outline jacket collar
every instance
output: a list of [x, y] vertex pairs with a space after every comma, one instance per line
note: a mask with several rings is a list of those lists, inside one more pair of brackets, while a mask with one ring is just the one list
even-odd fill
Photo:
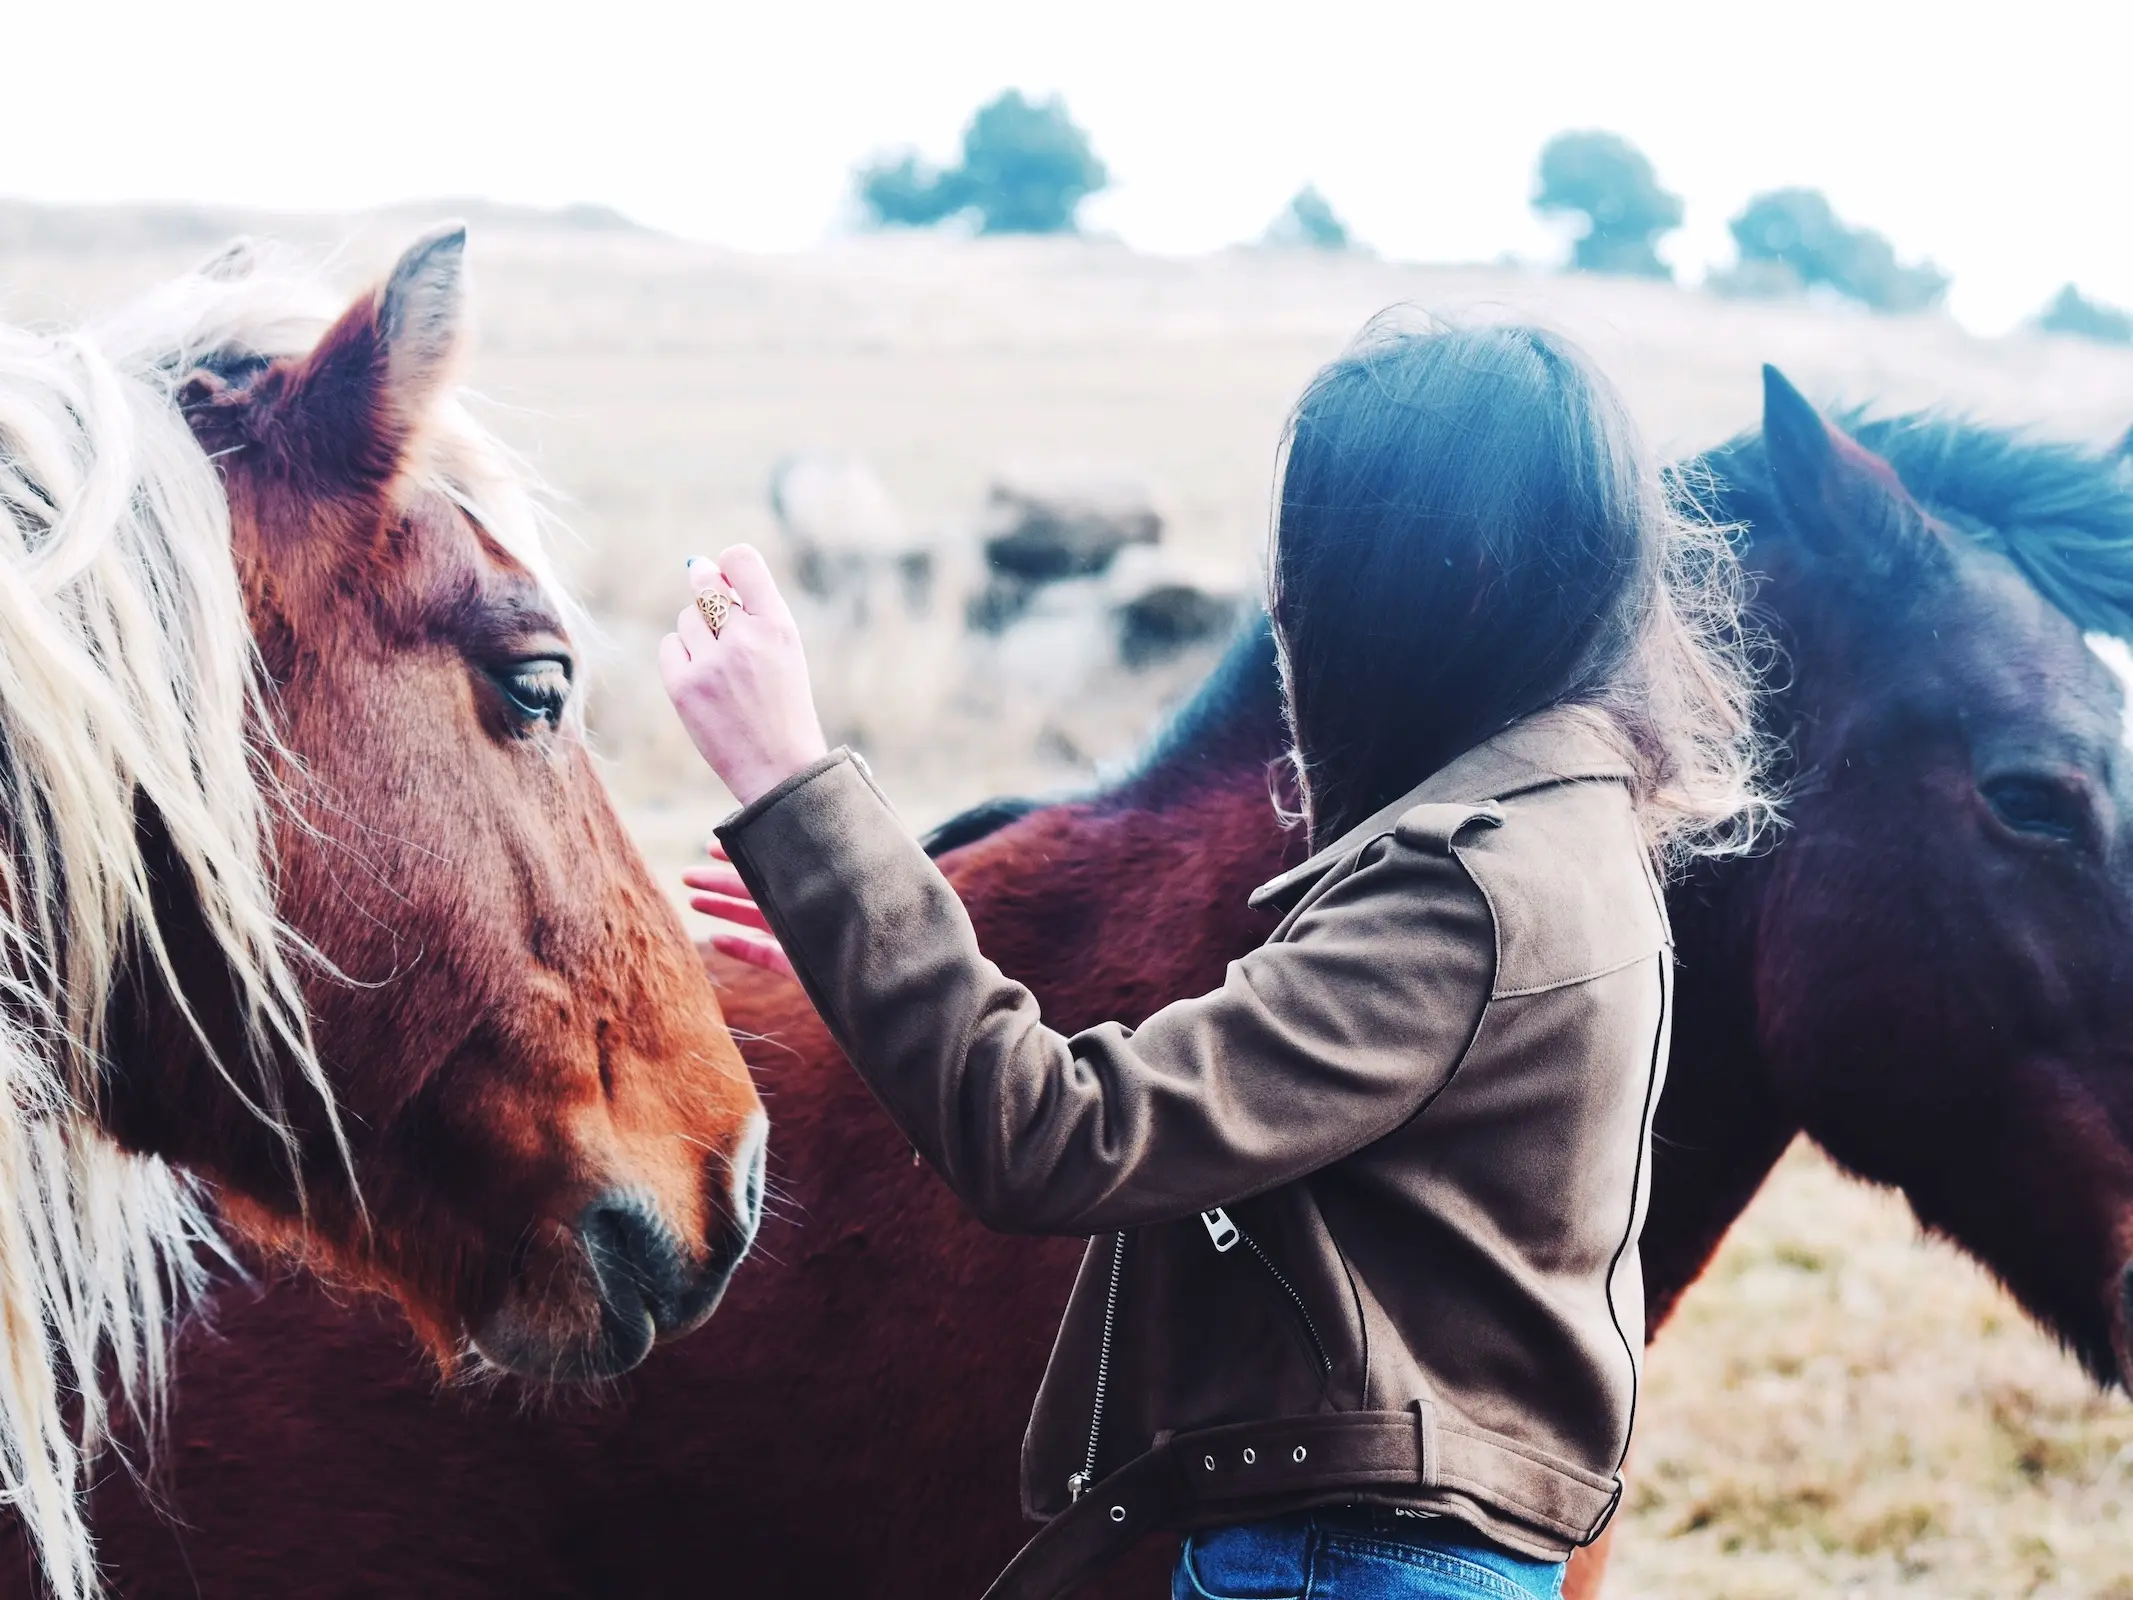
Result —
[[1595, 723], [1594, 713], [1577, 708], [1556, 706], [1541, 710], [1511, 725], [1447, 763], [1412, 790], [1368, 818], [1313, 855], [1255, 890], [1250, 899], [1252, 908], [1285, 911], [1318, 876], [1371, 841], [1393, 830], [1401, 816], [1416, 806], [1433, 803], [1475, 803], [1503, 799], [1538, 788], [1580, 780], [1627, 780], [1633, 776], [1629, 763]]

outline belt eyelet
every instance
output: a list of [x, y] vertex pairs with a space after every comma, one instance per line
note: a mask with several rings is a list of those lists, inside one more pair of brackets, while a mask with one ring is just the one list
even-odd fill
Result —
[[1256, 1451], [1250, 1447], [1243, 1449], [1242, 1458], [1246, 1465], [1254, 1464], [1257, 1460]]
[[1114, 1504], [1109, 1511], [1110, 1520], [1114, 1523], [1123, 1523], [1126, 1518], [1126, 1511], [1123, 1506]]
[[1216, 1469], [1216, 1460], [1214, 1456], [1210, 1455], [1206, 1455], [1203, 1459], [1203, 1463], [1205, 1470], [1212, 1471]]
[[1293, 1451], [1292, 1460], [1297, 1463], [1303, 1463], [1308, 1455], [1305, 1446], [1299, 1445]]

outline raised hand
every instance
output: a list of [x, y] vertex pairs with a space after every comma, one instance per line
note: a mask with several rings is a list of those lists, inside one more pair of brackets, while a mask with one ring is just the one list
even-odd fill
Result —
[[699, 557], [688, 563], [692, 597], [659, 647], [659, 665], [667, 692], [698, 750], [741, 804], [748, 805], [825, 754], [826, 745], [812, 701], [804, 652], [794, 620], [758, 551], [736, 544], [713, 561]]

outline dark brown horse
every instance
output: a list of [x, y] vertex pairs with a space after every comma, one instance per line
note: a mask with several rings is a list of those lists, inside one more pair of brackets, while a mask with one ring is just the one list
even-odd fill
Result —
[[[1922, 1217], [1986, 1263], [2105, 1380], [2125, 1371], [2125, 1266], [2133, 1244], [2133, 733], [2111, 641], [2133, 630], [2133, 492], [2099, 456], [1924, 417], [1834, 430], [1773, 377], [1763, 433], [1712, 456], [1721, 514], [1744, 521], [1787, 663], [1771, 712], [1792, 753], [1793, 826], [1767, 856], [1714, 869], [1673, 895], [1684, 972], [1644, 1255], [1652, 1328], [1657, 1329], [1796, 1132], [1804, 1128], [1864, 1177], [1901, 1186]], [[799, 1210], [708, 1331], [644, 1364], [609, 1405], [535, 1415], [495, 1398], [436, 1393], [383, 1319], [330, 1306], [303, 1284], [222, 1295], [216, 1332], [187, 1348], [166, 1521], [117, 1484], [100, 1504], [112, 1563], [137, 1595], [975, 1595], [1025, 1534], [1013, 1505], [1018, 1436], [1079, 1249], [984, 1233], [910, 1156], [788, 983], [733, 969], [726, 1001], [778, 1120], [782, 1177]], [[1296, 853], [1267, 800], [1283, 740], [1264, 632], [1246, 639], [1136, 774], [1104, 793], [1048, 807], [992, 807], [953, 828], [945, 861], [996, 960], [1034, 985], [1059, 1025], [1139, 1014], [1207, 986], [1265, 931], [1241, 910], [1245, 893]], [[1108, 1592], [1160, 1593], [1159, 1551], [1148, 1551]]]
[[[613, 812], [583, 744], [566, 612], [548, 584], [519, 470], [452, 397], [463, 315], [463, 232], [431, 235], [337, 319], [314, 313], [313, 289], [240, 253], [77, 335], [6, 334], [0, 369], [0, 497], [15, 541], [0, 553], [5, 938], [0, 1043], [8, 1075], [3, 1169], [22, 1205], [21, 1161], [52, 1163], [39, 1224], [0, 1227], [0, 1276], [42, 1283], [59, 1381], [100, 1361], [155, 1382], [166, 1279], [187, 1277], [203, 1188], [223, 1222], [269, 1254], [394, 1298], [447, 1367], [471, 1345], [493, 1366], [536, 1379], [608, 1377], [708, 1315], [757, 1224], [763, 1114], [697, 956]], [[30, 1439], [27, 1495], [61, 1590], [91, 1587], [77, 1531], [38, 1485], [70, 1469], [63, 1436]], [[40, 1343], [12, 1299], [4, 1339], [10, 1400]]]

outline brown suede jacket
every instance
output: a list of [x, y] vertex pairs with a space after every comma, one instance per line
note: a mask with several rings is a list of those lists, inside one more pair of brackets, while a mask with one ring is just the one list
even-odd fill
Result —
[[1023, 1502], [1041, 1518], [1171, 1433], [1270, 1419], [1413, 1410], [1423, 1435], [1413, 1482], [1270, 1484], [1249, 1515], [1344, 1499], [1456, 1516], [1514, 1550], [1552, 1561], [1597, 1534], [1617, 1499], [1639, 1380], [1643, 1301], [1637, 1242], [1647, 1198], [1650, 1129], [1667, 1055], [1671, 985], [1670, 930], [1627, 793], [1628, 767], [1587, 713], [1556, 709], [1506, 729], [1254, 896], [1284, 921], [1213, 993], [1167, 1006], [1136, 1030], [1110, 1023], [1067, 1038], [1045, 1027], [1030, 994], [982, 957], [962, 905], [852, 755], [838, 751], [731, 818], [718, 832], [837, 1041], [915, 1147], [990, 1226], [1092, 1236], [1024, 1443]]

